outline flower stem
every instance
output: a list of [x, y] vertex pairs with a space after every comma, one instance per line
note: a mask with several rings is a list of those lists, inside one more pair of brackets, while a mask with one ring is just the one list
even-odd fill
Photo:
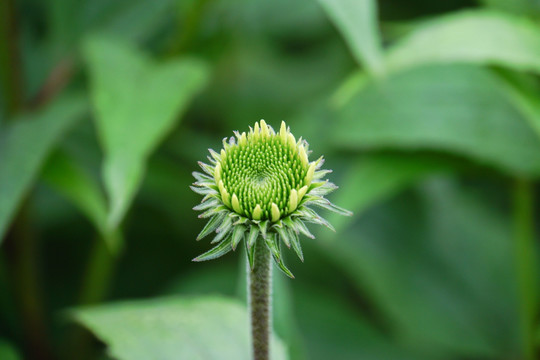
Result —
[[[97, 236], [94, 241], [83, 282], [82, 290], [79, 298], [78, 305], [81, 306], [92, 305], [100, 303], [107, 297], [118, 260], [117, 254], [111, 253], [110, 248], [107, 246], [106, 241], [103, 237]], [[69, 333], [68, 344], [69, 351], [74, 354], [79, 354], [77, 359], [84, 360], [93, 358], [92, 340], [88, 333], [79, 328]]]
[[248, 301], [250, 309], [251, 322], [252, 350], [254, 360], [269, 360], [270, 356], [270, 342], [272, 309], [272, 269], [271, 254], [263, 239], [259, 237], [255, 244], [255, 262], [253, 271], [249, 271], [249, 263], [248, 266], [249, 280], [248, 284], [249, 290], [249, 297]]
[[104, 239], [98, 236], [94, 241], [93, 247], [87, 267], [82, 290], [79, 301], [79, 305], [92, 305], [102, 302], [107, 295], [117, 259], [114, 254], [112, 254]]
[[523, 359], [535, 359], [534, 331], [534, 324], [537, 312], [536, 305], [537, 291], [535, 281], [536, 262], [534, 238], [534, 211], [533, 186], [530, 181], [523, 179], [516, 179], [514, 187], [514, 211], [515, 233], [515, 257], [518, 280], [521, 317], [521, 324], [523, 339]]

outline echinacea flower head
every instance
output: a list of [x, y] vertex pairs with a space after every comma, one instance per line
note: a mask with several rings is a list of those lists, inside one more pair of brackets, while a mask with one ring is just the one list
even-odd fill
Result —
[[314, 207], [319, 207], [345, 215], [352, 214], [330, 202], [324, 197], [338, 187], [324, 178], [331, 170], [321, 170], [324, 161], [322, 157], [310, 163], [308, 143], [301, 138], [297, 140], [283, 121], [277, 134], [263, 119], [246, 132], [241, 133], [235, 132], [235, 136], [223, 141], [223, 149], [218, 153], [210, 149], [209, 164], [198, 162], [204, 173], [194, 172], [195, 182], [191, 188], [196, 192], [204, 196], [202, 202], [193, 209], [204, 212], [198, 217], [210, 219], [197, 238], [197, 241], [212, 233], [216, 234], [211, 244], [217, 244], [214, 248], [194, 259], [194, 261], [202, 261], [214, 259], [234, 250], [241, 241], [245, 241], [250, 267], [254, 266], [255, 241], [264, 241], [279, 268], [292, 278], [292, 274], [284, 265], [281, 254], [281, 244], [293, 249], [303, 262], [303, 256], [299, 239], [300, 234], [313, 238], [305, 223], [313, 223], [323, 225], [333, 230], [332, 226], [315, 211]]

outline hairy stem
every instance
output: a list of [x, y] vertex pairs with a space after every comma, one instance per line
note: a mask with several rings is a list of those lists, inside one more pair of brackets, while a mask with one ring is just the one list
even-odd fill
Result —
[[530, 181], [522, 179], [516, 179], [513, 192], [514, 204], [515, 244], [515, 258], [517, 275], [521, 317], [521, 324], [522, 330], [524, 359], [535, 359], [535, 339], [534, 322], [537, 314], [536, 307], [537, 290], [536, 289], [536, 262], [534, 238], [534, 210], [533, 187]]
[[250, 309], [251, 322], [252, 350], [254, 360], [269, 360], [270, 356], [270, 342], [272, 309], [272, 269], [271, 254], [263, 239], [259, 238], [256, 242], [255, 257], [255, 262], [253, 271], [249, 271], [249, 263], [248, 266], [249, 280], [248, 284], [249, 288], [249, 297], [248, 301]]

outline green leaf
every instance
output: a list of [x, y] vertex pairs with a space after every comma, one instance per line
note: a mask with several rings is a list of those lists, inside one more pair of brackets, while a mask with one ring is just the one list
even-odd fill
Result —
[[44, 180], [65, 196], [73, 201], [92, 222], [96, 228], [102, 230], [106, 224], [107, 210], [105, 197], [101, 192], [97, 183], [66, 153], [61, 151], [56, 151], [48, 160], [43, 172], [43, 176]]
[[479, 0], [487, 6], [500, 10], [512, 13], [519, 14], [532, 17], [540, 13], [540, 4], [535, 0]]
[[507, 217], [497, 207], [496, 201], [478, 196], [478, 189], [463, 190], [463, 185], [457, 180], [440, 178], [427, 180], [415, 191], [409, 191], [366, 213], [345, 231], [340, 231], [340, 241], [330, 243], [321, 240], [322, 253], [327, 254], [354, 279], [359, 291], [370, 296], [370, 303], [374, 304], [397, 332], [393, 333], [411, 347], [429, 349], [445, 354], [454, 353], [473, 358], [520, 358], [519, 319], [512, 245], [508, 240], [511, 236], [511, 227]]
[[102, 0], [81, 1], [59, 0], [51, 0], [44, 10], [46, 14], [47, 28], [50, 29], [49, 38], [58, 48], [65, 46], [72, 46], [84, 33], [91, 32], [106, 33], [126, 40], [139, 41], [146, 40], [164, 25], [171, 16], [171, 10], [175, 10], [175, 0], [157, 0], [153, 1], [139, 0], [120, 0], [113, 2]]
[[338, 121], [333, 139], [335, 146], [350, 149], [393, 149], [408, 150], [431, 149], [469, 157], [480, 163], [488, 164], [506, 172], [536, 175], [540, 174], [540, 141], [514, 106], [499, 78], [490, 71], [480, 67], [461, 65], [438, 65], [409, 70], [362, 89], [342, 108], [338, 110]]
[[[189, 359], [198, 360], [223, 359], [250, 360], [249, 323], [246, 308], [237, 301], [221, 297], [208, 297], [184, 298], [178, 297], [120, 303], [73, 311], [75, 319], [94, 333], [97, 337], [108, 345], [110, 356], [120, 360], [139, 360], [157, 359], [166, 360]], [[281, 342], [274, 338], [272, 344], [272, 360], [287, 360], [286, 352]]]
[[378, 74], [383, 72], [382, 46], [378, 27], [377, 10], [377, 3], [373, 0], [319, 0], [325, 10], [330, 18], [343, 35], [357, 62], [366, 67], [369, 73]]
[[47, 156], [55, 144], [70, 127], [87, 112], [88, 106], [83, 97], [78, 95], [63, 96], [42, 111], [25, 115], [15, 120], [11, 127], [2, 127], [0, 138], [0, 242], [26, 193], [30, 190], [31, 185], [38, 175]]
[[397, 43], [389, 50], [386, 63], [389, 72], [413, 66], [418, 66], [431, 63], [463, 62], [481, 64], [497, 65], [521, 71], [529, 71], [540, 72], [540, 29], [533, 21], [519, 17], [501, 13], [480, 10], [462, 12], [440, 17], [433, 21], [426, 22]]
[[171, 13], [177, 9], [176, 4], [173, 0], [157, 0], [153, 1], [137, 0], [120, 0], [113, 3], [105, 0], [96, 0], [88, 2], [92, 8], [92, 14], [99, 13], [99, 16], [88, 16], [89, 11], [82, 12], [88, 25], [88, 31], [101, 32], [109, 34], [134, 41], [143, 41], [148, 39], [159, 30], [164, 28], [164, 24], [170, 19]]
[[174, 126], [180, 114], [184, 112], [191, 98], [201, 89], [207, 78], [207, 67], [198, 61], [190, 59], [175, 60], [159, 64], [153, 63], [144, 55], [124, 43], [93, 36], [85, 44], [85, 54], [89, 69], [97, 130], [105, 153], [103, 168], [103, 178], [110, 202], [108, 224], [110, 228], [116, 228], [122, 219], [138, 189], [144, 173], [147, 158], [152, 153], [163, 138]]
[[118, 230], [110, 232], [107, 227], [107, 206], [105, 197], [99, 187], [99, 184], [74, 161], [67, 153], [58, 151], [49, 158], [43, 172], [43, 177], [45, 181], [59, 193], [71, 202], [88, 218], [99, 232], [111, 250], [116, 253], [122, 245], [122, 238]]
[[509, 71], [500, 71], [503, 87], [509, 98], [534, 130], [540, 138], [540, 101], [538, 97], [540, 90], [534, 77]]
[[0, 359], [5, 360], [18, 360], [22, 359], [20, 355], [13, 346], [9, 343], [1, 339], [0, 340]]
[[[443, 157], [431, 156], [411, 155], [403, 154], [379, 154], [369, 155], [361, 158], [346, 171], [340, 182], [340, 190], [333, 195], [333, 201], [352, 211], [356, 217], [360, 216], [372, 206], [394, 195], [406, 187], [430, 175], [455, 172], [458, 168], [457, 164], [446, 161]], [[330, 213], [328, 217], [329, 222], [333, 224], [338, 233], [347, 225], [356, 219]]]
[[307, 354], [305, 358], [312, 360], [325, 360], [334, 358], [339, 354], [338, 360], [379, 359], [420, 360], [428, 359], [433, 360], [441, 359], [437, 356], [424, 356], [417, 351], [412, 351], [404, 347], [400, 342], [386, 336], [367, 319], [363, 317], [361, 309], [356, 307], [335, 291], [330, 291], [319, 286], [307, 285], [301, 282], [295, 282], [293, 285], [294, 293], [292, 297], [295, 303], [295, 313], [304, 342]]

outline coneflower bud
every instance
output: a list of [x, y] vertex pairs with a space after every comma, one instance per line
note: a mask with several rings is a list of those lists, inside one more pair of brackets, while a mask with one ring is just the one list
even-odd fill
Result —
[[235, 137], [223, 141], [224, 147], [219, 154], [211, 150], [210, 165], [200, 163], [204, 173], [193, 173], [197, 180], [191, 188], [196, 192], [204, 196], [203, 202], [193, 209], [205, 211], [200, 217], [211, 217], [197, 239], [201, 239], [216, 230], [217, 234], [213, 242], [219, 242], [217, 246], [193, 260], [202, 261], [217, 258], [234, 249], [245, 236], [250, 235], [246, 246], [251, 265], [253, 254], [253, 244], [260, 235], [271, 251], [277, 264], [288, 276], [293, 276], [283, 263], [280, 248], [281, 241], [289, 247], [292, 245], [298, 256], [303, 259], [298, 235], [302, 233], [312, 238], [304, 223], [308, 222], [322, 224], [332, 229], [331, 225], [313, 210], [311, 206], [318, 206], [345, 215], [351, 215], [351, 213], [330, 203], [323, 197], [337, 187], [331, 183], [322, 179], [329, 171], [321, 170], [322, 158], [309, 163], [308, 143], [300, 138], [298, 142], [283, 121], [278, 134], [263, 119], [246, 133], [235, 133]]

